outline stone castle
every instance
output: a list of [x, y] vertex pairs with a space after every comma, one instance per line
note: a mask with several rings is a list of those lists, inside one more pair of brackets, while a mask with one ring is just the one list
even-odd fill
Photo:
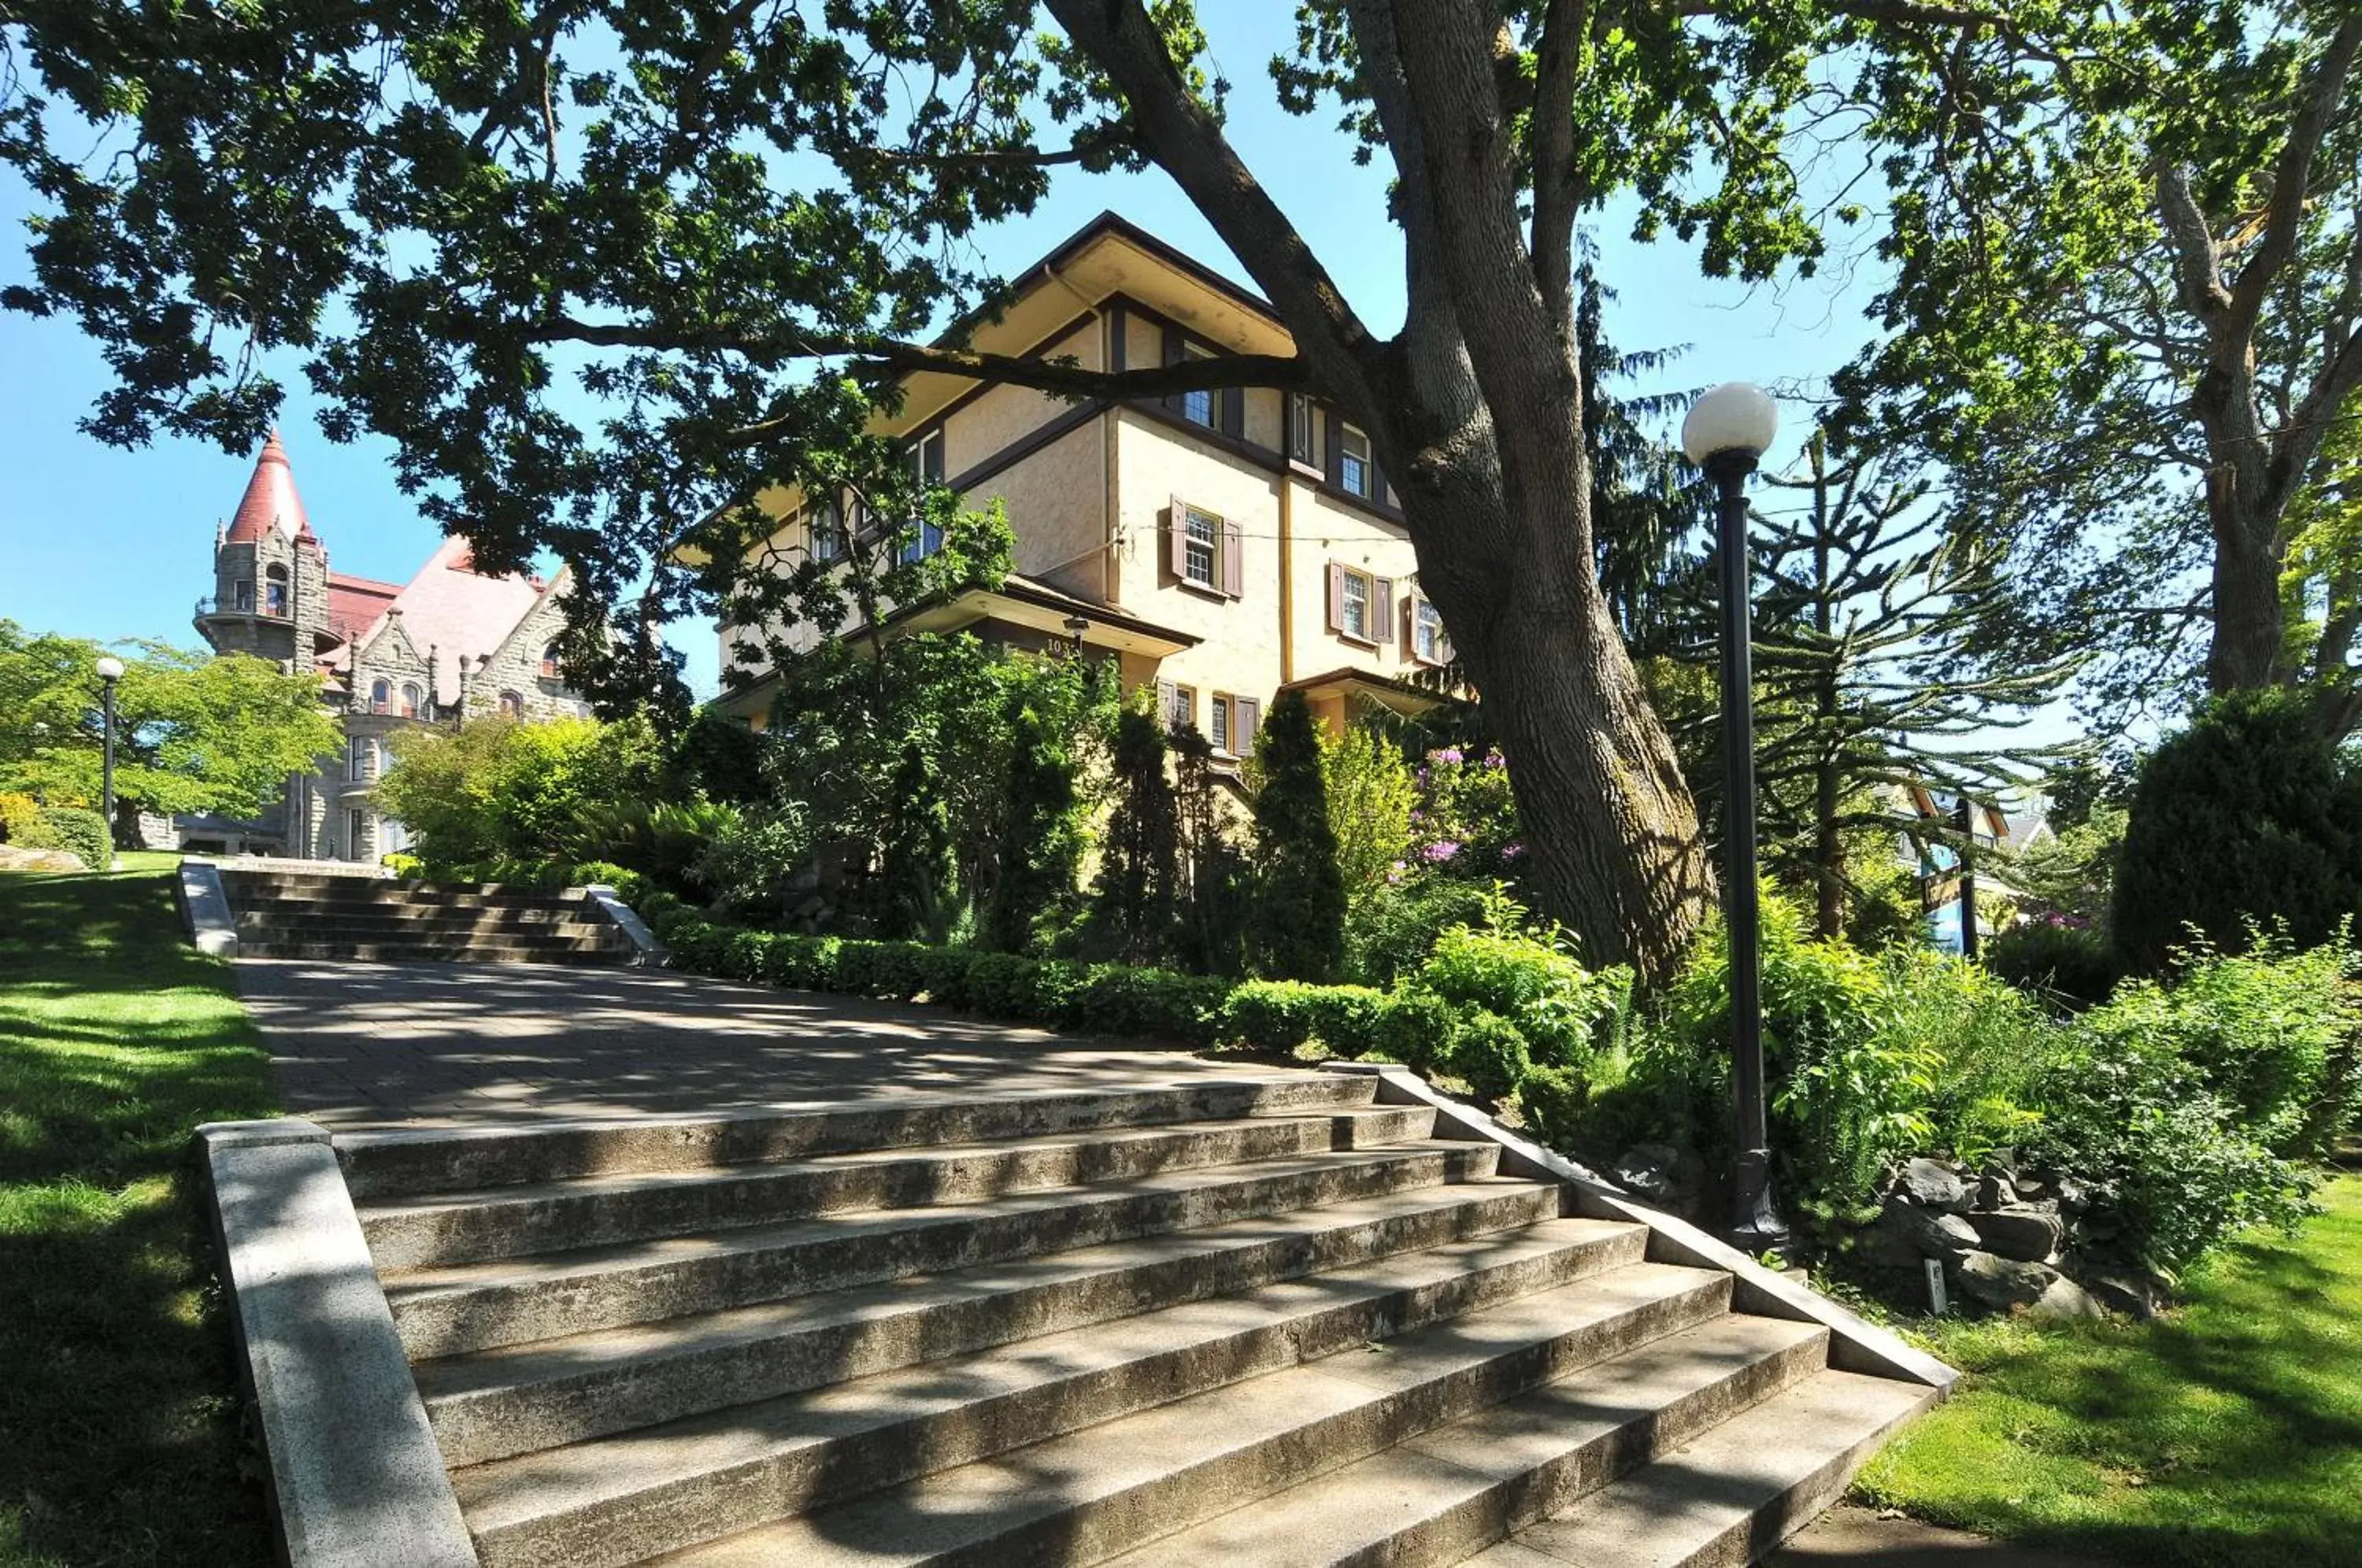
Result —
[[292, 776], [278, 808], [251, 822], [185, 817], [175, 827], [183, 849], [367, 862], [407, 846], [404, 826], [376, 809], [372, 787], [390, 761], [388, 738], [402, 729], [500, 714], [539, 720], [589, 711], [562, 676], [553, 645], [561, 629], [568, 579], [478, 573], [466, 538], [448, 537], [407, 584], [384, 582], [332, 571], [326, 545], [311, 527], [281, 443], [275, 432], [265, 444], [236, 513], [215, 535], [213, 594], [195, 606], [194, 627], [215, 652], [248, 654], [322, 676], [324, 701], [341, 723], [346, 745], [311, 774]]

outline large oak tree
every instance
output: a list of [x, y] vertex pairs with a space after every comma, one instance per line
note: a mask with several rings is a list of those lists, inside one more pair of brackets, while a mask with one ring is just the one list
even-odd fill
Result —
[[[1373, 332], [1229, 139], [1205, 37], [1189, 0], [272, 0], [167, 6], [141, 0], [0, 0], [0, 150], [40, 196], [34, 281], [6, 303], [73, 316], [104, 345], [117, 375], [91, 427], [126, 444], [164, 430], [250, 444], [281, 398], [270, 372], [294, 358], [328, 403], [331, 435], [375, 431], [398, 443], [403, 480], [494, 566], [552, 547], [575, 567], [583, 604], [635, 605], [618, 646], [648, 676], [648, 616], [712, 610], [745, 586], [652, 566], [686, 540], [734, 559], [751, 497], [769, 483], [840, 476], [868, 407], [922, 368], [1105, 400], [1226, 383], [1317, 388], [1367, 430], [1401, 495], [1421, 571], [1513, 764], [1539, 901], [1582, 936], [1592, 957], [1663, 973], [1700, 920], [1711, 886], [1691, 799], [1601, 593], [1584, 447], [1573, 270], [1577, 216], [1629, 193], [1643, 229], [1700, 240], [1708, 269], [1760, 277], [1819, 248], [1789, 137], [1828, 109], [1820, 59], [1851, 61], [1852, 94], [1892, 95], [1881, 61], [1904, 72], [2009, 25], [1997, 9], [1899, 0], [1302, 0], [1299, 49], [1274, 72], [1291, 107], [1341, 106], [1351, 131], [1391, 161], [1408, 304], [1399, 332]], [[999, 282], [970, 259], [976, 227], [1032, 206], [1056, 169], [1153, 166], [1183, 190], [1288, 324], [1297, 350], [1108, 373], [978, 353], [934, 325], [994, 301]]]

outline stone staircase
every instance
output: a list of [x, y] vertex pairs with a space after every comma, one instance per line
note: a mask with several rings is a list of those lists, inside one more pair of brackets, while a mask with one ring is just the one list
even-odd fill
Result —
[[220, 872], [242, 955], [329, 961], [407, 962], [431, 960], [616, 966], [633, 963], [638, 954], [629, 936], [579, 889], [552, 891], [489, 885], [407, 882], [352, 876], [225, 867]]
[[1737, 1311], [1730, 1272], [1672, 1263], [1649, 1225], [1585, 1216], [1575, 1187], [1500, 1174], [1501, 1143], [1439, 1137], [1435, 1105], [1381, 1103], [1375, 1077], [1297, 1074], [957, 1100], [918, 1097], [681, 1120], [336, 1134], [335, 1153], [476, 1556], [488, 1567], [759, 1564], [1486, 1564], [1490, 1568], [1745, 1563], [1822, 1509], [1885, 1437], [1939, 1394], [1930, 1383], [1835, 1369], [1826, 1324]]

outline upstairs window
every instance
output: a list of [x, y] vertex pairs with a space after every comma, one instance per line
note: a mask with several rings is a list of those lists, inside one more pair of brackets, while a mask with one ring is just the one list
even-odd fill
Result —
[[267, 569], [265, 587], [264, 608], [268, 614], [282, 617], [288, 613], [288, 575], [285, 566], [275, 564]]
[[255, 607], [255, 583], [250, 580], [239, 580], [234, 583], [233, 602], [235, 610], [241, 613], [251, 613]]
[[542, 679], [555, 680], [560, 679], [560, 673], [557, 650], [555, 645], [546, 646], [542, 651], [539, 663], [539, 672]]
[[1417, 595], [1411, 600], [1410, 652], [1416, 661], [1430, 665], [1449, 664], [1453, 657], [1440, 611], [1423, 595]]
[[1345, 639], [1370, 646], [1377, 646], [1383, 634], [1391, 636], [1393, 608], [1393, 580], [1332, 561], [1328, 568], [1329, 629]]
[[1159, 683], [1160, 712], [1167, 729], [1195, 729], [1197, 721], [1196, 714], [1197, 693], [1195, 688], [1168, 681]]
[[1309, 466], [1316, 465], [1313, 403], [1307, 394], [1297, 392], [1287, 395], [1287, 455], [1293, 460]]
[[347, 769], [348, 782], [367, 782], [376, 776], [376, 741], [374, 737], [355, 736], [348, 739]]
[[814, 508], [809, 513], [810, 551], [814, 561], [832, 562], [842, 558], [846, 548], [841, 506], [832, 500]]
[[[911, 457], [913, 477], [923, 485], [940, 485], [945, 479], [945, 434], [940, 427], [912, 443]], [[908, 536], [898, 548], [897, 558], [900, 564], [914, 564], [942, 550], [944, 534], [939, 523], [922, 516], [909, 526]]]
[[381, 713], [389, 711], [392, 701], [392, 687], [390, 681], [381, 679], [371, 682], [370, 700], [370, 711]]
[[1351, 425], [1342, 425], [1340, 430], [1340, 449], [1338, 464], [1339, 483], [1346, 491], [1368, 499], [1374, 499], [1369, 439], [1364, 432]]
[[[1193, 423], [1211, 429], [1216, 424], [1216, 394], [1210, 388], [1186, 392], [1181, 394], [1180, 410], [1184, 417]], [[1212, 358], [1209, 350], [1194, 343], [1184, 346], [1183, 359], [1187, 361]]]
[[1174, 497], [1168, 515], [1169, 569], [1183, 586], [1233, 599], [1243, 595], [1243, 534], [1237, 523]]
[[405, 682], [401, 689], [401, 703], [400, 712], [402, 716], [414, 718], [418, 717], [423, 701], [423, 692], [417, 684]]
[[1216, 589], [1219, 581], [1220, 546], [1220, 520], [1211, 514], [1192, 508], [1185, 510], [1185, 527], [1183, 575], [1186, 580], [1209, 589]]

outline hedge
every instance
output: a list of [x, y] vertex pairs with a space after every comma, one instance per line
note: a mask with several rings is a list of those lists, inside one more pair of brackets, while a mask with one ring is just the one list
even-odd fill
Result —
[[897, 1000], [921, 999], [999, 1020], [1109, 1034], [1172, 1040], [1194, 1044], [1235, 1043], [1284, 1051], [1314, 1043], [1348, 1056], [1374, 1055], [1422, 1066], [1435, 1057], [1450, 1022], [1432, 997], [1398, 997], [1365, 987], [1258, 980], [1239, 981], [1113, 964], [1093, 965], [922, 944], [763, 932], [716, 923], [668, 897], [646, 900], [640, 911], [671, 952], [675, 967], [790, 988]]
[[89, 870], [106, 871], [112, 866], [113, 847], [106, 823], [99, 812], [79, 808], [50, 806], [39, 808], [38, 821], [30, 827], [12, 831], [12, 839], [26, 848], [60, 850], [76, 855]]

